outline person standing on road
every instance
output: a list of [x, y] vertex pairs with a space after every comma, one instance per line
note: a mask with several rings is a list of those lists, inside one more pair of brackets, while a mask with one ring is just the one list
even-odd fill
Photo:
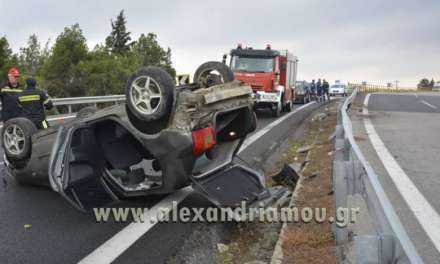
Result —
[[321, 81], [321, 79], [318, 79], [318, 81], [316, 85], [317, 89], [318, 98], [318, 102], [322, 102], [323, 89]]
[[317, 97], [316, 96], [316, 84], [314, 78], [311, 83], [311, 91], [312, 95], [315, 97], [315, 101]]
[[48, 128], [48, 123], [46, 119], [45, 109], [50, 110], [53, 106], [53, 104], [46, 92], [36, 88], [36, 80], [32, 78], [28, 78], [26, 81], [27, 86], [25, 90], [18, 96], [18, 101], [22, 108], [22, 116], [29, 119], [36, 125], [37, 129], [44, 129]]
[[20, 76], [20, 71], [16, 68], [11, 68], [8, 72], [8, 80], [5, 84], [0, 86], [0, 100], [2, 105], [1, 110], [1, 121], [5, 122], [10, 119], [16, 117], [20, 116], [20, 109], [17, 98], [22, 91], [20, 87], [20, 83], [17, 81]]
[[330, 101], [329, 90], [329, 84], [324, 78], [323, 81], [323, 87], [324, 97], [324, 101], [326, 100]]

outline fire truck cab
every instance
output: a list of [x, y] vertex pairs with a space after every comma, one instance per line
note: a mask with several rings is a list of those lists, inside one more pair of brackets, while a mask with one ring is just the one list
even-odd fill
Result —
[[296, 56], [286, 50], [273, 50], [269, 44], [265, 49], [244, 48], [239, 44], [236, 49], [232, 49], [230, 53], [230, 66], [234, 74], [236, 79], [241, 81], [251, 86], [253, 90], [255, 102], [254, 107], [255, 110], [264, 109], [270, 109], [273, 116], [280, 116], [282, 111], [289, 111], [292, 109], [293, 93], [295, 87], [297, 75], [297, 68], [298, 60]]

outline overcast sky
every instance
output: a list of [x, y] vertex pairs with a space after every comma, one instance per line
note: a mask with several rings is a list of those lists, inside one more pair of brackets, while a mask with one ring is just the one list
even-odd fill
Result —
[[47, 38], [55, 39], [65, 26], [79, 23], [92, 49], [95, 44], [103, 41], [110, 31], [110, 19], [115, 18], [121, 9], [125, 10], [128, 22], [127, 26], [134, 39], [142, 33], [155, 32], [161, 45], [168, 46], [172, 49], [174, 65], [179, 73], [193, 73], [197, 66], [206, 60], [221, 60], [222, 54], [226, 53], [239, 42], [257, 48], [264, 48], [268, 42], [275, 49], [288, 49], [299, 57], [299, 79], [308, 79], [322, 77], [329, 79], [364, 80], [374, 83], [385, 83], [389, 81], [399, 80], [402, 86], [414, 85], [422, 77], [440, 79], [440, 1], [379, 0], [291, 0], [253, 1], [237, 0], [210, 1], [206, 0], [194, 1], [163, 0], [157, 1], [72, 0], [68, 1], [46, 0], [9, 1], [0, 0], [0, 35], [6, 35], [12, 48], [16, 51], [24, 45], [30, 34], [36, 33], [43, 43]]

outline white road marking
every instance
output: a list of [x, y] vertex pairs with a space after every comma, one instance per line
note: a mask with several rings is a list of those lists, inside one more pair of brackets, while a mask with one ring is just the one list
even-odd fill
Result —
[[245, 149], [265, 134], [271, 130], [276, 126], [296, 113], [312, 104], [316, 103], [317, 102], [313, 101], [299, 107], [293, 111], [274, 121], [263, 128], [251, 136], [247, 139], [246, 139], [238, 153], [239, 153]]
[[187, 197], [192, 191], [192, 187], [188, 186], [170, 195], [169, 195], [154, 206], [144, 214], [145, 218], [145, 222], [133, 222], [117, 233], [103, 244], [79, 262], [81, 264], [88, 264], [111, 263], [133, 244], [144, 234], [154, 226], [160, 219], [158, 218], [161, 208], [166, 208], [171, 210], [173, 201], [179, 203]]
[[436, 109], [437, 109], [437, 107], [431, 104], [424, 100], [421, 100], [421, 104], [422, 103], [426, 105], [431, 108]]
[[380, 159], [395, 185], [420, 224], [439, 252], [440, 250], [440, 216], [422, 194], [404, 171], [390, 153], [376, 131], [371, 121], [368, 117], [368, 111], [369, 93], [364, 100], [363, 115], [364, 113], [364, 125], [371, 142]]
[[[109, 239], [79, 262], [81, 264], [105, 264], [110, 263], [118, 257], [141, 237], [151, 229], [158, 221], [147, 221], [143, 223], [137, 222], [132, 222]], [[188, 186], [168, 196], [158, 203], [156, 205], [146, 212], [144, 219], [157, 219], [158, 213], [163, 208], [171, 208], [173, 200], [179, 203], [185, 199], [192, 191], [192, 187]], [[279, 118], [257, 132], [247, 139], [246, 139], [238, 153], [246, 149], [250, 145], [285, 120], [301, 110], [317, 102], [310, 102]]]

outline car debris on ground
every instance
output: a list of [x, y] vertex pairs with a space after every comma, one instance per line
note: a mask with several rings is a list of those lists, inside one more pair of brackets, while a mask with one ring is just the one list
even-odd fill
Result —
[[297, 153], [304, 153], [309, 151], [315, 147], [312, 145], [305, 145], [307, 146], [300, 147], [297, 151]]

